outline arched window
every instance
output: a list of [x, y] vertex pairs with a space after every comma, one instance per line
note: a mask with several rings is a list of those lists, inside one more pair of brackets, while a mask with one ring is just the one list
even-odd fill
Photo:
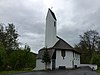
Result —
[[63, 58], [64, 60], [65, 54], [65, 50], [61, 50], [61, 55]]

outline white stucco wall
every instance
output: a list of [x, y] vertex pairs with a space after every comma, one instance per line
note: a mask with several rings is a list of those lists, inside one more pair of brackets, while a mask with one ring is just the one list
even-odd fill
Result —
[[74, 53], [74, 65], [77, 65], [78, 68], [80, 64], [80, 54]]
[[[80, 54], [78, 54], [74, 52], [74, 58], [73, 56], [73, 52], [71, 51], [67, 51], [66, 49], [65, 54], [64, 60], [61, 54], [61, 50], [56, 50], [56, 56], [55, 67], [58, 68], [60, 67], [58, 66], [65, 66], [67, 68], [73, 68], [75, 64], [76, 65], [78, 66], [76, 67], [80, 67], [81, 63], [80, 65]], [[46, 64], [42, 63], [42, 59], [37, 59], [36, 62], [36, 68], [33, 70], [44, 70], [45, 69], [45, 65]], [[47, 65], [47, 68], [52, 69], [52, 61], [51, 63]], [[74, 63], [73, 65], [73, 61], [74, 59]]]
[[[34, 70], [45, 70], [45, 65], [42, 61], [42, 59], [37, 59], [36, 62], [36, 68], [35, 66]], [[51, 63], [47, 65], [48, 70], [49, 69], [52, 69], [52, 61]]]
[[34, 70], [44, 70], [45, 68], [45, 64], [41, 62], [43, 60], [39, 59], [36, 59], [36, 68], [35, 66]]
[[73, 52], [71, 51], [65, 51], [66, 55], [63, 60], [63, 57], [61, 55], [61, 50], [57, 50], [56, 53], [56, 68], [59, 68], [59, 66], [65, 66], [67, 68], [73, 68], [73, 63], [72, 65], [73, 57]]
[[52, 16], [50, 11], [49, 10], [46, 18], [46, 23], [45, 36], [45, 47], [49, 48], [54, 46], [57, 41], [56, 34], [56, 27], [54, 26], [54, 22], [56, 22], [56, 21]]

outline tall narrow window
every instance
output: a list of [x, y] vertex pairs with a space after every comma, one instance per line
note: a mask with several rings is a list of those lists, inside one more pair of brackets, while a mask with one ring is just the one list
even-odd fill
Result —
[[56, 22], [54, 20], [54, 27], [56, 27]]
[[61, 50], [61, 55], [63, 58], [64, 60], [65, 54], [65, 50]]

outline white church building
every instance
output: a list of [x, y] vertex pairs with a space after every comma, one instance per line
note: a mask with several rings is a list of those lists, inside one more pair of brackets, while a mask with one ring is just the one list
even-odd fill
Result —
[[[48, 8], [48, 12], [46, 18], [46, 23], [45, 38], [45, 44], [44, 48], [40, 49], [37, 56], [36, 61], [36, 66], [34, 70], [41, 70], [45, 69], [45, 63], [42, 62], [42, 58], [45, 50], [47, 49], [49, 53], [51, 61], [51, 63], [47, 65], [48, 68], [52, 70], [53, 69], [57, 69], [62, 67], [69, 68], [74, 68], [76, 66], [80, 65], [80, 52], [79, 52], [76, 50], [74, 48], [61, 38], [57, 36], [56, 27], [57, 25], [56, 24], [57, 20], [55, 15], [50, 8], [49, 10]], [[66, 33], [65, 35], [67, 35]]]

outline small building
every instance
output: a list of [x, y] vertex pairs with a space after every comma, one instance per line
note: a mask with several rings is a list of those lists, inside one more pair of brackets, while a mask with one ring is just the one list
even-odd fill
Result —
[[42, 62], [42, 58], [45, 50], [47, 49], [50, 56], [51, 62], [51, 63], [47, 65], [47, 69], [48, 68], [52, 70], [53, 69], [57, 69], [61, 67], [70, 68], [74, 68], [75, 66], [79, 66], [80, 64], [80, 52], [79, 52], [76, 50], [74, 48], [61, 38], [57, 36], [56, 27], [57, 25], [56, 24], [57, 20], [55, 15], [50, 8], [49, 10], [48, 8], [48, 12], [46, 18], [46, 23], [45, 38], [45, 44], [44, 48], [40, 49], [37, 56], [36, 61], [36, 68], [33, 70], [41, 70], [45, 69], [45, 63]]

